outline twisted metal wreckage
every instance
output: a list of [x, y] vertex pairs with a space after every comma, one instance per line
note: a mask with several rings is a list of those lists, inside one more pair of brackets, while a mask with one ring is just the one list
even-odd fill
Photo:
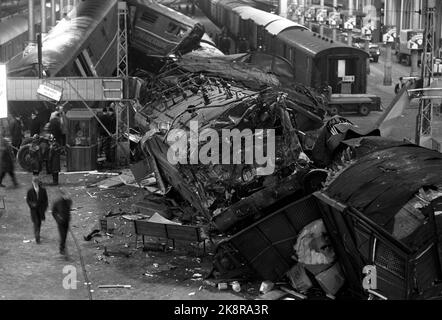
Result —
[[[323, 295], [348, 298], [438, 298], [442, 292], [437, 284], [441, 278], [438, 242], [437, 214], [442, 198], [442, 156], [436, 152], [381, 137], [378, 129], [364, 132], [345, 118], [334, 117], [325, 122], [325, 98], [307, 87], [282, 84], [281, 78], [231, 57], [204, 57], [190, 54], [167, 63], [159, 75], [150, 77], [139, 100], [143, 106], [137, 113], [138, 124], [147, 130], [140, 145], [164, 195], [173, 187], [184, 205], [182, 218], [191, 216], [211, 227], [209, 231], [232, 235], [216, 243], [212, 276], [222, 279], [250, 278], [277, 281], [286, 277], [302, 298]], [[190, 121], [198, 121], [198, 150], [208, 143], [204, 130], [210, 128], [222, 135], [222, 129], [248, 130], [256, 144], [256, 129], [275, 129], [275, 171], [270, 175], [257, 175], [258, 164], [241, 162], [236, 164], [192, 164], [188, 162], [172, 164], [168, 161], [168, 151], [176, 140], [168, 138], [174, 129], [183, 129], [188, 138], [192, 134]], [[366, 288], [363, 271], [371, 265], [378, 269], [376, 285]], [[240, 155], [245, 159], [246, 148], [241, 148]], [[396, 182], [404, 186], [399, 191]], [[411, 202], [419, 204], [410, 209]], [[232, 145], [231, 137], [225, 138]]]

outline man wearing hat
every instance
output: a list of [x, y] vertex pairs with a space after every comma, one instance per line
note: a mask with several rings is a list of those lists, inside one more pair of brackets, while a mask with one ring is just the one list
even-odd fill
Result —
[[48, 198], [47, 193], [45, 188], [41, 185], [37, 176], [33, 176], [32, 181], [32, 187], [28, 190], [26, 200], [30, 209], [31, 217], [33, 223], [35, 239], [37, 244], [40, 244], [40, 232], [41, 224], [45, 219], [45, 213], [47, 209], [48, 205]]

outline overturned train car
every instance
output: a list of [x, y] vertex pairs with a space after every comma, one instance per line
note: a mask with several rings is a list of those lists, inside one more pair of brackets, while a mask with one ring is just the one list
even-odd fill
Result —
[[[442, 299], [440, 249], [440, 214], [442, 207], [442, 155], [434, 151], [378, 137], [350, 139], [343, 143], [352, 154], [353, 158], [343, 169], [331, 173], [324, 189], [279, 209], [228, 239], [218, 244], [214, 261], [214, 274], [223, 278], [245, 276], [276, 281], [284, 277], [293, 266], [299, 263], [299, 255], [295, 254], [294, 247], [303, 228], [318, 219], [322, 219], [336, 255], [334, 263], [338, 264], [345, 282], [335, 294], [336, 298], [373, 299]], [[312, 281], [321, 279], [314, 273], [320, 266], [315, 265], [306, 267], [306, 274]], [[312, 291], [307, 290], [307, 298]]]

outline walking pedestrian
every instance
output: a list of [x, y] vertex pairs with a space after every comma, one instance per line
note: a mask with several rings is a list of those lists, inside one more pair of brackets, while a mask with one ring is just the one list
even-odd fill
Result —
[[14, 169], [14, 154], [10, 145], [8, 141], [4, 137], [0, 132], [0, 187], [6, 187], [2, 183], [4, 178], [6, 174], [9, 174], [15, 187], [19, 187], [15, 176]]
[[43, 160], [42, 153], [40, 149], [40, 138], [38, 135], [34, 135], [29, 150], [29, 160], [31, 165], [31, 169], [33, 173], [34, 176], [38, 176], [42, 169], [42, 164]]
[[62, 148], [52, 136], [51, 139], [48, 154], [48, 160], [46, 164], [47, 165], [46, 169], [48, 174], [52, 174], [53, 181], [53, 185], [58, 185], [59, 183], [59, 173], [61, 169], [60, 161], [61, 163], [60, 157]]
[[37, 244], [40, 244], [40, 232], [42, 221], [45, 221], [45, 213], [47, 209], [48, 205], [48, 199], [46, 189], [41, 185], [37, 176], [33, 176], [32, 181], [32, 187], [28, 190], [26, 200], [30, 209], [31, 217], [33, 224], [35, 239]]
[[53, 204], [52, 209], [52, 214], [57, 224], [59, 232], [60, 237], [59, 250], [60, 254], [65, 255], [66, 253], [66, 241], [67, 235], [69, 228], [70, 218], [71, 218], [70, 214], [72, 203], [72, 201], [67, 193], [64, 189], [59, 188], [60, 196]]

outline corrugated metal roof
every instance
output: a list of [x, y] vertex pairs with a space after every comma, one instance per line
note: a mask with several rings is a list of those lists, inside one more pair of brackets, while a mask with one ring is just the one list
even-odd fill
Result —
[[240, 17], [244, 20], [250, 19], [254, 21], [256, 23], [261, 26], [265, 26], [274, 21], [277, 20], [283, 19], [282, 17], [260, 10], [247, 6], [240, 6], [233, 9], [233, 11], [240, 15]]
[[368, 53], [360, 49], [349, 46], [339, 42], [336, 42], [330, 39], [325, 37], [321, 37], [320, 35], [310, 31], [310, 30], [299, 29], [295, 29], [287, 29], [283, 31], [278, 34], [278, 38], [284, 41], [291, 46], [308, 54], [314, 56], [321, 54], [325, 54], [327, 52], [338, 48], [342, 48], [350, 52], [354, 52], [355, 54], [364, 55], [368, 57]]
[[299, 24], [287, 19], [279, 19], [281, 20], [276, 20], [272, 22], [265, 27], [266, 31], [273, 35], [277, 35], [281, 32], [287, 29], [292, 28], [304, 29], [307, 30], [308, 28], [300, 24]]

